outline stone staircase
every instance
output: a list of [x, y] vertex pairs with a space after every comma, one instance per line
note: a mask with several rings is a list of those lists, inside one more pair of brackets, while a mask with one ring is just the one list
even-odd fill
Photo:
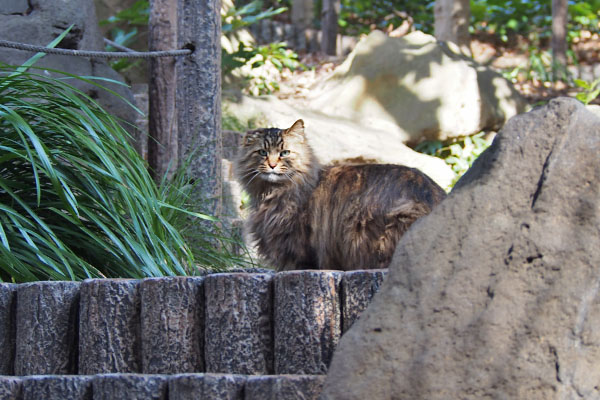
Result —
[[195, 277], [152, 278], [141, 280], [109, 279], [93, 279], [80, 282], [40, 282], [21, 284], [0, 284], [0, 399], [170, 399], [223, 399], [248, 400], [271, 399], [315, 399], [319, 396], [330, 360], [341, 335], [347, 330], [366, 307], [383, 282], [386, 270], [346, 271], [294, 271], [278, 273], [224, 273]]

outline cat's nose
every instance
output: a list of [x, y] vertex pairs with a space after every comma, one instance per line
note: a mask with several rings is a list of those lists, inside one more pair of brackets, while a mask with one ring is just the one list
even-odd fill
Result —
[[272, 157], [268, 157], [268, 165], [269, 165], [271, 169], [275, 169], [275, 168], [277, 165], [278, 161], [277, 159]]

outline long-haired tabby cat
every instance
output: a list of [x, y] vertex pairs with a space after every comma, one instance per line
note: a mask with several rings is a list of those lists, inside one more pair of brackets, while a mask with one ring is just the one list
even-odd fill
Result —
[[288, 129], [267, 128], [246, 132], [236, 163], [236, 175], [251, 199], [249, 227], [257, 242], [259, 252], [278, 270], [309, 269], [329, 269], [346, 270], [384, 268], [388, 266], [397, 243], [401, 236], [416, 219], [426, 214], [445, 197], [445, 192], [430, 178], [418, 170], [398, 165], [366, 164], [358, 165], [346, 164], [323, 167], [319, 165], [305, 137], [303, 120], [298, 120]]

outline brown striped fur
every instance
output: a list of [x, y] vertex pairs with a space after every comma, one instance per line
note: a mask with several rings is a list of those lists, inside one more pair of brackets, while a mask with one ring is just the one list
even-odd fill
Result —
[[236, 164], [236, 175], [251, 199], [249, 226], [257, 241], [259, 251], [277, 270], [316, 269], [356, 270], [387, 267], [400, 237], [416, 219], [426, 214], [445, 197], [445, 192], [430, 178], [418, 170], [404, 166], [383, 164], [351, 164], [333, 165], [322, 168], [317, 162], [304, 134], [304, 122], [298, 119], [289, 129], [268, 128], [246, 132]]

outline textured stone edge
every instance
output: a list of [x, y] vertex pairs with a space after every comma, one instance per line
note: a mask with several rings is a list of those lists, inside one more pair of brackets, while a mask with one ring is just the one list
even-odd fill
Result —
[[204, 277], [169, 277], [167, 278], [151, 278], [142, 280], [140, 284], [141, 312], [140, 318], [141, 328], [142, 372], [148, 374], [167, 374], [193, 372], [205, 370], [204, 361], [204, 334], [205, 326]]
[[[33, 400], [43, 395], [44, 400], [95, 400], [119, 398], [138, 399], [157, 399], [184, 400], [201, 398], [214, 399], [249, 400], [266, 400], [293, 399], [316, 400], [321, 393], [326, 375], [251, 375], [196, 373], [170, 375], [158, 374], [109, 374], [87, 375], [38, 375], [19, 377], [0, 375], [0, 398], [4, 400]], [[116, 393], [120, 393], [117, 397], [113, 397]]]
[[[227, 274], [208, 275], [205, 280], [205, 313], [206, 317], [205, 342], [205, 363], [207, 372], [244, 374], [268, 374], [273, 372], [273, 283], [271, 274]], [[215, 333], [214, 325], [219, 327]]]
[[0, 283], [0, 348], [3, 349], [3, 355], [0, 359], [0, 374], [10, 375], [14, 374], [14, 362], [16, 350], [16, 306], [17, 284]]
[[[88, 280], [79, 284], [77, 303], [79, 307], [76, 344], [75, 354], [79, 353], [74, 365], [79, 368], [75, 371], [32, 371], [16, 375], [48, 373], [70, 374], [78, 372], [83, 375], [107, 373], [154, 373], [158, 374], [175, 373], [193, 373], [216, 372], [207, 370], [203, 336], [208, 332], [205, 322], [207, 303], [196, 304], [203, 327], [195, 328], [201, 335], [199, 361], [203, 366], [185, 368], [178, 366], [166, 369], [148, 370], [136, 363], [138, 356], [141, 365], [143, 355], [139, 351], [144, 349], [142, 335], [144, 306], [141, 300], [141, 287], [147, 285], [151, 286], [156, 282], [168, 283], [174, 280], [197, 280], [200, 301], [204, 300], [205, 281], [206, 277], [178, 277], [176, 278], [151, 278], [143, 280], [126, 280], [118, 279]], [[124, 364], [127, 368], [118, 369], [114, 366], [107, 365], [101, 366], [96, 364], [103, 358], [98, 359], [102, 348], [93, 345], [99, 338], [88, 335], [91, 322], [86, 314], [90, 298], [89, 290], [100, 290], [106, 296], [113, 292], [99, 289], [103, 286], [129, 287], [128, 301], [133, 302], [126, 313], [128, 321], [120, 328], [112, 323], [111, 336], [118, 336], [121, 329], [127, 331], [127, 343], [121, 343], [122, 351], [137, 352], [136, 359]], [[268, 280], [271, 293], [269, 316], [271, 327], [271, 351], [275, 350], [276, 333], [275, 329], [277, 314], [277, 299], [275, 295], [275, 281], [282, 278], [281, 274], [292, 274], [327, 281], [324, 276], [335, 275], [335, 313], [340, 315], [333, 320], [341, 319], [342, 325], [346, 318], [344, 314], [348, 312], [346, 300], [354, 296], [344, 295], [344, 281], [350, 281], [352, 277], [365, 276], [364, 289], [358, 297], [370, 300], [374, 292], [372, 278], [386, 273], [379, 270], [343, 271], [328, 271], [307, 270], [273, 274], [257, 274]], [[14, 375], [16, 361], [17, 297], [20, 286], [25, 284], [13, 284], [1, 283], [0, 288], [0, 299], [5, 307], [0, 310], [0, 332], [9, 331], [8, 335], [4, 334], [0, 339], [4, 339], [5, 348], [9, 349], [8, 356], [4, 358], [4, 364], [0, 363], [0, 374]], [[261, 372], [265, 374], [298, 373], [320, 374], [325, 373], [324, 368], [279, 370], [275, 370], [275, 360], [266, 363], [273, 366]], [[224, 370], [217, 372], [231, 374], [254, 374], [254, 371], [234, 370]], [[241, 278], [253, 279], [253, 274], [231, 273]], [[116, 298], [107, 302], [114, 304], [121, 297], [122, 293]], [[105, 338], [99, 341], [106, 345], [112, 340]], [[339, 334], [335, 333], [332, 341], [337, 342]], [[106, 315], [97, 317], [107, 323]], [[146, 339], [146, 348], [153, 344]], [[315, 299], [304, 299], [310, 303]], [[315, 296], [321, 297], [320, 293], [315, 292]], [[116, 308], [123, 308], [122, 303]], [[360, 308], [366, 308], [366, 303]], [[97, 299], [92, 302], [103, 301]], [[319, 364], [325, 365], [320, 360]]]
[[80, 283], [68, 281], [41, 281], [18, 285], [16, 305], [16, 335], [14, 369], [15, 375], [72, 374], [77, 373], [78, 345], [79, 305]]
[[334, 351], [341, 336], [341, 289], [342, 271], [290, 271], [278, 273], [274, 279], [274, 342], [275, 350], [274, 369], [276, 374], [322, 374], [326, 373]]

